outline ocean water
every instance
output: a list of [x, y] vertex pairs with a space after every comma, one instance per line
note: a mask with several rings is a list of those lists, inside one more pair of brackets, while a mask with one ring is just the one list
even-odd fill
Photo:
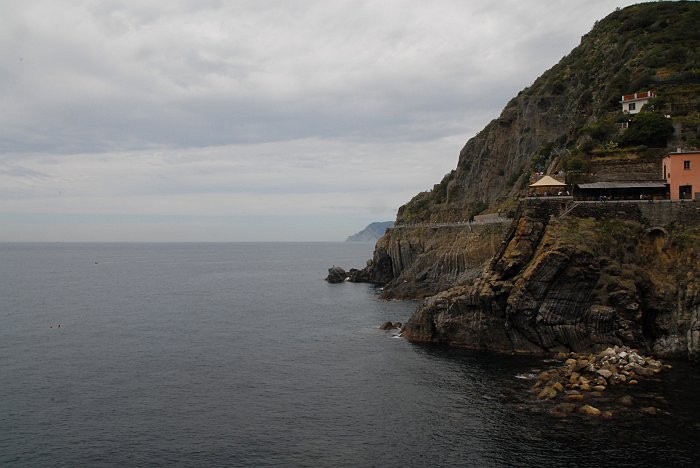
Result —
[[631, 410], [607, 422], [577, 416], [561, 419], [549, 415], [547, 404], [534, 400], [526, 390], [532, 382], [522, 379], [548, 367], [544, 360], [411, 344], [376, 327], [386, 320], [406, 322], [417, 303], [379, 301], [374, 287], [360, 284], [329, 285], [322, 280], [332, 264], [361, 267], [371, 255], [372, 245], [336, 243], [281, 244], [0, 244], [0, 466], [644, 466], [700, 466], [700, 413], [698, 368], [681, 362], [638, 397], [652, 399], [662, 412], [648, 417]]

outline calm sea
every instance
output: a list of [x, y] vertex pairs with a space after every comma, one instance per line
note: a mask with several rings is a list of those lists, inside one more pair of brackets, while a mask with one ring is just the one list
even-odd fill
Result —
[[372, 252], [370, 244], [245, 244], [0, 244], [0, 466], [597, 466], [700, 466], [700, 404], [697, 397], [700, 380], [697, 369], [679, 362], [646, 398], [660, 402], [661, 415], [641, 417], [632, 412], [608, 422], [575, 417], [561, 420], [549, 415], [547, 405], [532, 400], [525, 391], [530, 382], [518, 378], [548, 367], [542, 360], [413, 345], [376, 327], [386, 320], [406, 322], [417, 303], [378, 301], [376, 289], [362, 284], [329, 285], [322, 280], [332, 264], [361, 267]]

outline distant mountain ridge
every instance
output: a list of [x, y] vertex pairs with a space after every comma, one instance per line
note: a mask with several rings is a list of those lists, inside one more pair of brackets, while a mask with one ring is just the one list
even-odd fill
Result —
[[385, 221], [383, 222], [374, 222], [370, 224], [361, 231], [353, 235], [349, 236], [346, 240], [346, 242], [375, 242], [384, 235], [387, 229], [394, 227], [394, 221]]

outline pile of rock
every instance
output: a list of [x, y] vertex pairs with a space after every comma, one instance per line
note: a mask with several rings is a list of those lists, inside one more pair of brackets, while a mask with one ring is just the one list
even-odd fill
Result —
[[[658, 360], [640, 355], [637, 351], [626, 347], [613, 347], [596, 354], [583, 355], [574, 353], [557, 355], [565, 362], [561, 367], [543, 372], [538, 377], [532, 389], [539, 399], [552, 400], [563, 397], [567, 403], [562, 403], [555, 408], [554, 412], [570, 413], [576, 411], [585, 414], [596, 416], [611, 417], [610, 411], [604, 412], [589, 404], [577, 405], [584, 402], [587, 394], [599, 398], [610, 386], [637, 385], [640, 380], [659, 374], [665, 366]], [[622, 396], [619, 400], [620, 405], [630, 406], [631, 397]]]

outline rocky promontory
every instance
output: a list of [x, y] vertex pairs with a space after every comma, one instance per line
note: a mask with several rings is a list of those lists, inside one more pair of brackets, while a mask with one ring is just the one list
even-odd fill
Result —
[[617, 219], [604, 214], [599, 218], [554, 215], [559, 206], [545, 202], [528, 202], [501, 249], [478, 278], [466, 284], [454, 287], [426, 299], [404, 327], [403, 335], [411, 341], [441, 343], [479, 349], [490, 349], [513, 353], [593, 352], [606, 347], [627, 346], [668, 358], [697, 358], [700, 350], [700, 227], [673, 222], [665, 228], [653, 229], [618, 206]]
[[[579, 46], [507, 103], [501, 114], [462, 147], [456, 167], [429, 191], [419, 193], [397, 211], [396, 224], [376, 244], [374, 255], [365, 268], [346, 274], [343, 280], [374, 283], [383, 286], [382, 298], [420, 298], [425, 299], [401, 331], [409, 341], [529, 354], [594, 353], [609, 347], [624, 346], [663, 358], [700, 359], [700, 201], [623, 199], [600, 204], [573, 197], [529, 198], [529, 185], [544, 174], [556, 175], [572, 187], [585, 182], [643, 180], [660, 182], [662, 157], [678, 148], [700, 149], [700, 75], [696, 69], [700, 56], [700, 35], [695, 33], [700, 15], [700, 2], [649, 2], [617, 10], [594, 25]], [[620, 96], [652, 89], [656, 96], [634, 116], [621, 112]], [[478, 216], [491, 216], [514, 221], [479, 225]]]

